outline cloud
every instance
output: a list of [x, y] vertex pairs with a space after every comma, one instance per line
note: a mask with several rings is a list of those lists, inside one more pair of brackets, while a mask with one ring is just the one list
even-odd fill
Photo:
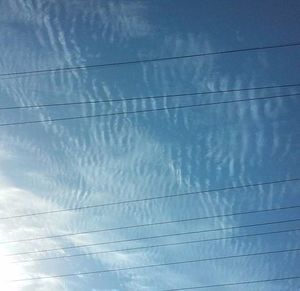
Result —
[[[1, 130], [0, 167], [0, 216], [45, 211], [53, 209], [132, 199], [213, 188], [226, 183], [248, 182], [249, 177], [248, 159], [254, 166], [262, 166], [265, 149], [265, 130], [261, 126], [263, 108], [270, 119], [277, 117], [281, 104], [261, 106], [212, 107], [205, 110], [170, 111], [136, 116], [84, 120], [73, 122], [44, 124], [40, 126]], [[141, 2], [115, 1], [69, 1], [58, 5], [56, 1], [28, 2], [11, 0], [8, 4], [2, 3], [2, 10], [6, 12], [0, 35], [1, 42], [10, 48], [0, 47], [2, 54], [1, 71], [18, 71], [21, 68], [43, 68], [67, 65], [85, 64], [89, 59], [103, 60], [103, 48], [126, 47], [131, 41], [151, 35], [157, 28], [149, 22], [147, 4]], [[4, 80], [0, 89], [4, 100], [13, 104], [33, 104], [60, 101], [121, 98], [140, 90], [139, 96], [236, 88], [254, 86], [259, 78], [254, 70], [248, 71], [247, 62], [234, 73], [228, 73], [213, 57], [173, 62], [166, 62], [144, 65], [139, 69], [118, 74], [114, 71], [113, 78], [103, 72], [99, 75], [84, 71]], [[166, 199], [149, 203], [133, 204], [120, 207], [101, 208], [86, 212], [67, 213], [26, 219], [1, 225], [0, 240], [19, 239], [44, 235], [98, 229], [116, 226], [167, 220], [176, 217], [191, 217], [234, 210], [236, 200], [217, 193], [206, 197], [196, 197], [179, 200]], [[131, 253], [127, 252], [83, 258], [79, 263], [74, 261], [44, 265], [33, 263], [16, 269], [3, 259], [3, 269], [17, 278], [33, 273], [43, 275], [66, 272], [153, 264], [178, 258], [179, 251], [169, 248]], [[153, 282], [167, 287], [191, 285], [199, 281], [199, 276], [211, 280], [227, 281], [224, 269], [217, 264], [203, 266], [197, 278], [190, 268], [187, 273], [178, 268], [148, 269], [144, 272], [128, 271], [110, 275], [113, 282], [118, 279], [122, 288], [129, 290], [147, 290]], [[163, 106], [198, 103], [216, 99], [225, 100], [228, 96], [203, 96], [199, 98], [163, 99], [159, 101], [129, 102], [125, 105], [96, 106], [24, 112], [17, 114], [2, 115], [1, 120], [28, 119], [42, 119], [54, 116], [69, 116], [141, 108], [157, 108]], [[27, 245], [1, 247], [1, 253], [69, 246], [169, 232], [175, 232], [216, 226], [212, 221], [199, 225], [174, 225], [169, 227], [71, 237], [64, 239], [37, 240]], [[215, 50], [215, 46], [204, 33], [183, 35], [177, 32], [164, 37], [160, 47], [137, 53], [146, 57], [188, 54]], [[183, 258], [214, 254], [224, 247], [229, 253], [249, 248], [249, 244], [227, 243], [210, 247], [196, 246], [183, 249], [181, 253]], [[71, 283], [82, 278], [57, 279], [25, 285], [15, 290], [75, 290]], [[274, 125], [271, 151], [277, 152], [283, 148], [278, 129]], [[227, 265], [225, 270], [238, 280], [247, 268], [243, 266]], [[281, 158], [290, 151], [291, 139], [289, 135]], [[225, 226], [235, 225], [238, 221], [222, 221], [218, 224]], [[136, 86], [128, 87], [128, 75], [134, 80]], [[85, 248], [80, 251], [104, 250], [109, 248]], [[263, 205], [266, 201], [260, 198], [258, 205]], [[88, 46], [85, 42], [86, 35], [90, 36]], [[246, 198], [238, 207], [243, 207], [247, 202]], [[118, 55], [109, 55], [114, 59], [118, 59]], [[65, 250], [57, 254], [69, 254]]]

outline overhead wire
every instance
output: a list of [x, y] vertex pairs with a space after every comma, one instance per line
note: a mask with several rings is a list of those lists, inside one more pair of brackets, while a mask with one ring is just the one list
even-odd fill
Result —
[[[292, 229], [275, 231], [258, 233], [232, 236], [214, 238], [183, 241], [167, 243], [163, 243], [154, 245], [141, 246], [135, 247], [125, 248], [110, 250], [81, 253], [68, 255], [64, 255], [48, 257], [36, 258], [24, 259], [13, 261], [8, 262], [12, 264], [19, 263], [24, 263], [40, 261], [44, 261], [64, 259], [68, 259], [76, 257], [90, 256], [115, 253], [120, 252], [135, 251], [148, 249], [152, 248], [156, 248], [174, 246], [179, 246], [183, 245], [200, 243], [207, 242], [211, 242], [224, 240], [235, 239], [254, 237], [261, 236], [287, 233], [292, 232], [296, 232], [300, 230], [300, 228], [295, 228], [297, 229]], [[165, 237], [184, 235], [195, 234], [200, 232], [193, 231], [195, 232], [190, 232], [167, 235]]]
[[29, 125], [45, 123], [50, 123], [60, 121], [77, 120], [94, 118], [107, 117], [117, 116], [128, 115], [143, 113], [156, 112], [170, 110], [178, 110], [190, 108], [199, 108], [201, 107], [212, 106], [230, 104], [256, 101], [276, 99], [283, 98], [294, 97], [300, 95], [300, 93], [295, 93], [293, 94], [286, 94], [274, 96], [260, 97], [255, 98], [239, 99], [224, 101], [212, 102], [197, 104], [176, 106], [157, 108], [149, 109], [145, 109], [130, 111], [125, 111], [109, 113], [99, 114], [86, 115], [67, 117], [53, 118], [38, 120], [23, 121], [17, 122], [0, 123], [0, 127], [4, 127], [22, 125]]
[[57, 68], [42, 69], [27, 71], [15, 72], [5, 73], [1, 73], [0, 76], [1, 77], [26, 76], [39, 74], [50, 73], [64, 72], [68, 71], [81, 70], [100, 68], [113, 67], [127, 65], [139, 64], [165, 61], [185, 59], [202, 57], [219, 55], [236, 53], [266, 50], [284, 48], [295, 47], [300, 46], [300, 42], [292, 42], [288, 43], [285, 43], [273, 45], [258, 46], [254, 47], [235, 49], [201, 53], [184, 55], [176, 56], [162, 57], [147, 59], [141, 59], [124, 61], [107, 63], [98, 64], [90, 65], [84, 65], [67, 67]]
[[166, 289], [161, 291], [175, 291], [188, 290], [203, 289], [221, 287], [225, 287], [234, 286], [245, 285], [263, 283], [268, 283], [273, 282], [284, 281], [295, 280], [300, 279], [300, 276], [292, 276], [290, 277], [276, 278], [260, 280], [248, 281], [239, 282], [225, 283], [209, 285], [196, 286], [192, 287], [186, 287], [171, 289]]
[[[171, 224], [174, 223], [178, 223], [196, 221], [224, 217], [254, 213], [265, 212], [261, 210], [256, 211], [235, 213], [219, 215], [199, 217], [190, 218], [173, 220], [163, 221], [150, 223], [140, 224], [125, 226], [99, 229], [86, 231], [82, 231], [64, 234], [53, 235], [47, 236], [43, 236], [32, 238], [19, 239], [17, 240], [1, 241], [0, 244], [6, 244], [26, 242], [47, 239], [60, 238], [65, 237], [95, 233], [128, 229], [133, 229], [143, 227]], [[291, 219], [282, 221], [269, 222], [260, 224], [259, 225], [269, 224], [267, 225], [273, 224], [291, 222], [295, 222], [300, 220], [300, 218], [295, 219]], [[249, 225], [249, 227], [256, 226], [259, 224]], [[221, 230], [226, 228], [222, 228], [218, 230]], [[239, 229], [239, 226], [235, 227]]]
[[[108, 67], [113, 66], [152, 62], [172, 60], [197, 57], [208, 56], [240, 52], [253, 51], [286, 47], [299, 46], [300, 43], [291, 43], [272, 46], [268, 46], [213, 52], [190, 55], [160, 58], [129, 61], [94, 65], [90, 65], [49, 69], [30, 71], [7, 73], [0, 74], [0, 77], [9, 76], [31, 75], [40, 73], [44, 73], [68, 71], [87, 69]], [[49, 122], [97, 117], [101, 117], [148, 112], [188, 108], [233, 103], [258, 100], [263, 100], [287, 97], [296, 96], [300, 94], [300, 92], [296, 94], [289, 94], [257, 98], [243, 99], [189, 105], [150, 109], [104, 114], [89, 115], [72, 117], [57, 118], [42, 120], [37, 120], [18, 122], [0, 124], [0, 127]], [[96, 274], [119, 271], [157, 267], [172, 265], [193, 263], [200, 262], [227, 259], [252, 256], [263, 255], [292, 252], [298, 252], [300, 249], [289, 249], [287, 250], [282, 250], [238, 255], [208, 258], [187, 261], [173, 262], [140, 266], [88, 272], [74, 273], [58, 275], [38, 277], [18, 279], [9, 281], [10, 282], [16, 282], [38, 280], [84, 275]], [[7, 108], [0, 108], [0, 110], [11, 109], [31, 108], [55, 106], [59, 106], [92, 103], [112, 102], [104, 100], [96, 100], [90, 101], [54, 104], [31, 105]], [[246, 284], [279, 280], [290, 280], [300, 277], [289, 277], [285, 278], [278, 278], [256, 281], [241, 282], [235, 283], [230, 283], [230, 285], [239, 284]], [[68, 235], [60, 235], [58, 236], [44, 237], [40, 238], [21, 240], [19, 241], [27, 241], [48, 238], [67, 236]], [[161, 97], [157, 96], [145, 98], [162, 98], [168, 96], [174, 96], [178, 97], [177, 93], [176, 95], [168, 95]], [[72, 211], [70, 210], [59, 210], [51, 212], [47, 212], [46, 214], [67, 211]], [[201, 286], [195, 288], [207, 288], [222, 285], [211, 285], [209, 286]], [[41, 214], [36, 214], [17, 216], [13, 218], [37, 215], [42, 215]], [[101, 206], [91, 206], [81, 207], [81, 209], [96, 207], [103, 207]], [[8, 242], [0, 242], [1, 243], [11, 243], [17, 241], [10, 241]], [[127, 228], [138, 227], [136, 226], [128, 226]], [[71, 234], [71, 235], [84, 234], [84, 233]], [[202, 94], [214, 94], [212, 93], [199, 93]], [[191, 93], [195, 95], [200, 95], [196, 93]], [[5, 217], [0, 219], [10, 219]], [[288, 221], [297, 221], [295, 219]], [[99, 230], [103, 232], [108, 230]], [[180, 289], [171, 289], [175, 291]], [[155, 223], [150, 225], [157, 225]], [[135, 100], [139, 98], [129, 100]], [[201, 219], [205, 218], [197, 218]]]
[[156, 200], [187, 196], [198, 195], [202, 195], [211, 193], [215, 192], [241, 189], [255, 187], [263, 186], [280, 184], [300, 181], [300, 178], [288, 178], [290, 179], [285, 179], [269, 181], [262, 182], [249, 184], [245, 184], [212, 189], [189, 192], [157, 196], [136, 199], [110, 202], [100, 204], [81, 206], [70, 208], [58, 209], [40, 212], [23, 214], [8, 216], [4, 217], [0, 217], [0, 221], [3, 220], [13, 219], [34, 216], [62, 213], [63, 212], [77, 211], [82, 210], [97, 208], [127, 204], [133, 203], [137, 203]]
[[276, 254], [296, 252], [300, 251], [300, 248], [295, 248], [293, 249], [289, 249], [273, 251], [258, 252], [236, 255], [225, 256], [206, 258], [189, 260], [183, 261], [179, 261], [163, 263], [146, 265], [120, 268], [91, 271], [86, 272], [70, 273], [64, 274], [35, 277], [16, 279], [6, 281], [5, 283], [25, 282], [28, 281], [44, 280], [48, 279], [81, 276], [108, 273], [115, 272], [119, 272], [133, 270], [146, 269], [158, 267], [162, 267], [175, 265], [190, 264], [204, 262], [223, 260], [241, 258], [255, 256], [267, 255]]
[[56, 251], [67, 251], [65, 250], [84, 248], [96, 246], [100, 246], [112, 244], [121, 243], [135, 242], [145, 240], [162, 238], [173, 237], [184, 235], [199, 234], [207, 233], [211, 232], [226, 231], [252, 227], [280, 224], [300, 221], [300, 217], [299, 219], [293, 219], [277, 221], [266, 222], [254, 224], [223, 228], [198, 230], [186, 232], [166, 234], [152, 236], [133, 238], [119, 240], [100, 242], [93, 243], [81, 245], [61, 247], [62, 248], [57, 248], [38, 250], [22, 252], [12, 253], [7, 254], [3, 255], [9, 257], [13, 256], [28, 255], [44, 253]]
[[277, 89], [296, 87], [300, 86], [300, 83], [296, 83], [292, 84], [288, 84], [274, 85], [263, 86], [244, 88], [240, 88], [223, 90], [205, 91], [185, 93], [170, 94], [162, 95], [158, 95], [139, 97], [135, 97], [119, 98], [103, 100], [92, 100], [69, 102], [38, 104], [20, 105], [12, 106], [0, 107], [0, 110], [30, 109], [49, 107], [69, 106], [90, 104], [105, 103], [123, 102], [132, 101], [140, 101], [167, 98], [167, 99], [172, 98], [180, 97], [195, 96], [208, 95], [215, 94], [241, 92], [256, 90]]

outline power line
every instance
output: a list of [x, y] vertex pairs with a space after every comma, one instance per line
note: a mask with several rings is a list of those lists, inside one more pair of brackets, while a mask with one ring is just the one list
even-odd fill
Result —
[[[66, 259], [76, 257], [105, 254], [121, 252], [128, 251], [133, 251], [146, 249], [163, 247], [184, 245], [200, 243], [205, 242], [210, 242], [230, 239], [234, 239], [250, 237], [254, 237], [266, 235], [277, 234], [291, 232], [295, 232], [300, 230], [300, 228], [296, 228], [298, 229], [293, 229], [260, 233], [241, 235], [216, 238], [205, 239], [176, 242], [159, 244], [147, 246], [143, 246], [127, 248], [123, 248], [119, 249], [103, 251], [91, 252], [75, 254], [70, 255], [66, 255], [51, 257], [41, 258], [37, 258], [13, 261], [8, 263], [21, 263], [41, 261], [45, 261], [61, 259]], [[188, 232], [184, 234], [194, 234], [199, 232]], [[182, 233], [171, 235], [173, 236], [182, 235]]]
[[263, 182], [251, 184], [246, 184], [242, 185], [225, 187], [221, 188], [211, 189], [200, 191], [189, 192], [174, 194], [159, 196], [150, 197], [130, 200], [126, 200], [114, 202], [92, 205], [82, 206], [70, 208], [52, 210], [48, 211], [33, 213], [16, 215], [4, 217], [0, 217], [0, 221], [3, 220], [20, 218], [34, 216], [50, 214], [65, 212], [82, 210], [96, 208], [106, 207], [111, 206], [115, 206], [125, 204], [144, 202], [148, 201], [164, 199], [170, 198], [187, 196], [194, 195], [201, 195], [210, 193], [214, 192], [231, 190], [242, 189], [246, 188], [263, 186], [272, 185], [291, 182], [299, 181], [300, 178], [293, 178], [289, 179], [284, 179], [280, 180]]
[[272, 251], [262, 252], [250, 253], [238, 255], [225, 256], [199, 259], [173, 262], [147, 265], [131, 267], [120, 268], [112, 269], [101, 270], [86, 272], [71, 273], [67, 274], [56, 275], [36, 277], [18, 279], [6, 281], [6, 283], [22, 282], [27, 281], [46, 280], [44, 279], [58, 278], [69, 277], [89, 275], [96, 274], [101, 274], [105, 273], [125, 271], [143, 269], [147, 269], [156, 267], [160, 267], [176, 265], [183, 264], [190, 264], [194, 263], [214, 261], [221, 260], [232, 259], [246, 257], [265, 255], [284, 253], [296, 252], [300, 251], [300, 248], [294, 248], [296, 249], [291, 249]]
[[228, 93], [241, 92], [255, 90], [274, 89], [296, 87], [300, 86], [300, 83], [295, 83], [293, 84], [273, 85], [256, 87], [244, 88], [231, 89], [225, 90], [205, 91], [185, 93], [172, 94], [162, 95], [151, 96], [137, 97], [132, 97], [115, 99], [101, 100], [96, 100], [80, 101], [70, 102], [56, 103], [23, 105], [15, 106], [4, 107], [0, 107], [0, 110], [27, 109], [39, 108], [48, 107], [69, 106], [74, 105], [95, 104], [100, 103], [104, 103], [121, 102], [132, 101], [139, 100], [137, 101], [145, 100], [149, 100], [165, 98], [185, 97], [187, 96], [208, 95], [213, 94]]
[[85, 247], [104, 245], [119, 243], [138, 241], [152, 239], [171, 237], [183, 235], [194, 234], [206, 233], [220, 231], [225, 231], [238, 229], [245, 228], [261, 226], [272, 225], [292, 222], [296, 222], [300, 221], [300, 219], [289, 219], [291, 220], [276, 221], [260, 223], [256, 224], [244, 225], [232, 227], [213, 229], [200, 230], [196, 231], [187, 232], [171, 234], [167, 234], [152, 236], [137, 238], [128, 239], [112, 241], [105, 242], [101, 242], [76, 246], [72, 246], [59, 248], [55, 248], [49, 249], [24, 252], [15, 253], [4, 255], [7, 256], [25, 255], [32, 254], [41, 253], [53, 251], [60, 251], [80, 248]]
[[273, 282], [284, 281], [300, 279], [300, 276], [292, 276], [294, 277], [277, 278], [261, 280], [250, 281], [236, 282], [230, 283], [226, 283], [210, 285], [201, 286], [191, 287], [180, 288], [172, 289], [168, 289], [162, 291], [172, 291], [187, 290], [202, 289], [220, 287], [226, 287], [231, 286], [244, 285], [262, 283], [266, 283]]
[[236, 103], [256, 101], [263, 100], [268, 100], [287, 97], [291, 97], [300, 95], [300, 93], [296, 93], [292, 94], [288, 94], [273, 96], [253, 98], [244, 99], [240, 99], [225, 101], [213, 102], [198, 104], [167, 107], [151, 109], [147, 109], [131, 111], [124, 111], [112, 113], [99, 114], [89, 115], [76, 116], [72, 117], [67, 117], [38, 120], [25, 121], [8, 123], [4, 123], [0, 124], [0, 127], [4, 127], [20, 125], [30, 125], [35, 124], [48, 123], [60, 121], [74, 120], [94, 118], [105, 117], [118, 116], [145, 113], [161, 111], [181, 109], [191, 108], [220, 105], [231, 104]]
[[247, 48], [234, 49], [230, 50], [225, 50], [212, 52], [193, 54], [176, 56], [157, 58], [127, 61], [116, 62], [91, 65], [85, 65], [68, 67], [56, 68], [45, 69], [26, 71], [18, 72], [4, 73], [0, 74], [0, 77], [21, 76], [25, 76], [38, 74], [45, 73], [53, 73], [70, 71], [79, 70], [93, 69], [98, 68], [113, 67], [117, 66], [139, 64], [157, 62], [175, 60], [186, 59], [190, 58], [210, 56], [235, 53], [265, 50], [274, 49], [293, 47], [299, 46], [300, 44], [299, 42], [295, 42], [291, 43], [279, 44], [275, 45], [259, 46]]
[[292, 219], [290, 220], [276, 221], [260, 223], [256, 224], [244, 225], [232, 227], [213, 229], [201, 230], [185, 232], [169, 234], [165, 234], [153, 236], [144, 237], [127, 239], [95, 243], [76, 246], [72, 246], [57, 248], [48, 249], [23, 252], [14, 253], [3, 255], [8, 257], [12, 256], [27, 255], [32, 254], [43, 253], [53, 251], [63, 251], [72, 249], [76, 249], [85, 247], [100, 246], [111, 244], [130, 242], [134, 242], [143, 240], [163, 238], [194, 234], [200, 234], [219, 231], [225, 231], [253, 227], [271, 225], [300, 221], [300, 219]]
[[[231, 214], [217, 215], [213, 216], [201, 217], [183, 219], [177, 220], [172, 220], [143, 224], [126, 226], [111, 228], [92, 230], [88, 231], [84, 231], [72, 233], [47, 236], [31, 238], [22, 239], [18, 240], [4, 241], [0, 242], [0, 244], [8, 244], [15, 243], [26, 242], [45, 239], [49, 239], [66, 237], [80, 235], [110, 231], [129, 229], [133, 229], [135, 228], [153, 226], [169, 224], [194, 221], [208, 219], [224, 217], [247, 214], [252, 213], [263, 212], [265, 211], [254, 211], [250, 212], [243, 212]], [[291, 222], [295, 222], [300, 220], [300, 218], [292, 219], [283, 221], [279, 221], [258, 224], [246, 226], [249, 227], [261, 225], [269, 225], [273, 224]], [[240, 226], [236, 227], [232, 227], [228, 229], [240, 228]], [[203, 230], [204, 233], [210, 230]], [[221, 228], [220, 230], [224, 230], [227, 228]], [[215, 231], [217, 230], [212, 230]]]

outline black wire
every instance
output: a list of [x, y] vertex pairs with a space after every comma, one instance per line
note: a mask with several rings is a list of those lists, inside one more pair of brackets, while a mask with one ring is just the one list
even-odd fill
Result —
[[61, 121], [84, 119], [102, 117], [119, 116], [124, 115], [128, 115], [142, 113], [170, 110], [201, 107], [217, 105], [232, 104], [234, 103], [247, 102], [263, 100], [269, 100], [278, 98], [291, 97], [300, 95], [300, 93], [296, 93], [294, 94], [287, 94], [275, 96], [263, 97], [256, 98], [240, 99], [225, 101], [214, 102], [198, 104], [168, 107], [151, 109], [146, 109], [140, 110], [110, 113], [78, 116], [72, 117], [53, 118], [41, 120], [24, 121], [20, 122], [4, 123], [0, 124], [0, 127], [6, 127], [10, 126], [36, 124], [44, 123], [48, 123]]
[[253, 284], [262, 283], [275, 282], [280, 281], [284, 281], [291, 280], [300, 279], [300, 276], [292, 276], [294, 277], [277, 278], [261, 280], [250, 281], [236, 282], [230, 283], [226, 283], [210, 285], [200, 286], [190, 287], [171, 289], [166, 289], [161, 291], [172, 291], [187, 290], [202, 289], [220, 287], [234, 286], [241, 285]]
[[47, 104], [25, 105], [5, 107], [0, 107], [0, 110], [25, 109], [36, 108], [50, 107], [75, 105], [92, 104], [103, 103], [122, 102], [138, 100], [148, 100], [166, 98], [184, 97], [189, 96], [204, 95], [224, 93], [242, 92], [245, 91], [258, 90], [269, 89], [284, 88], [295, 87], [300, 86], [300, 83], [295, 83], [293, 84], [285, 84], [281, 85], [265, 86], [248, 88], [232, 89], [224, 90], [208, 91], [198, 92], [184, 93], [172, 94], [152, 96], [138, 97], [121, 98], [117, 99], [101, 100], [78, 101], [76, 102], [52, 103]]
[[[213, 216], [201, 217], [191, 218], [176, 220], [165, 221], [152, 223], [143, 224], [127, 226], [118, 227], [112, 228], [102, 229], [86, 231], [65, 234], [55, 235], [39, 237], [8, 241], [4, 241], [0, 242], [0, 244], [7, 244], [25, 242], [46, 239], [59, 238], [73, 236], [78, 235], [82, 235], [94, 233], [98, 233], [102, 232], [119, 230], [139, 228], [140, 227], [144, 227], [162, 225], [176, 223], [195, 221], [200, 220], [216, 218], [247, 214], [252, 213], [263, 212], [265, 211], [254, 211], [250, 212], [243, 212], [231, 214], [217, 215]], [[249, 227], [261, 225], [269, 225], [273, 224], [291, 222], [295, 222], [300, 220], [300, 218], [292, 219], [283, 221], [279, 221], [258, 224], [246, 226]], [[239, 226], [230, 228], [229, 229], [239, 228]], [[220, 230], [224, 230], [227, 228], [221, 228]], [[203, 230], [204, 233], [208, 230]], [[212, 230], [215, 231], [217, 230]]]
[[162, 196], [157, 196], [145, 198], [131, 200], [127, 200], [107, 203], [101, 204], [82, 206], [78, 207], [61, 209], [47, 211], [35, 213], [24, 214], [5, 217], [0, 217], [0, 221], [3, 220], [19, 218], [34, 216], [50, 214], [65, 212], [82, 210], [86, 209], [99, 208], [103, 207], [120, 205], [125, 204], [142, 202], [162, 199], [178, 197], [194, 195], [201, 195], [214, 192], [232, 190], [254, 187], [270, 185], [298, 181], [300, 180], [300, 178], [292, 178], [290, 179], [286, 179], [274, 181], [263, 182], [252, 184], [248, 184], [212, 189], [200, 191], [182, 193], [166, 195]]
[[[85, 256], [96, 255], [111, 253], [121, 252], [128, 251], [133, 251], [152, 248], [164, 247], [191, 244], [206, 242], [218, 241], [222, 240], [242, 238], [250, 237], [254, 237], [263, 235], [278, 234], [280, 233], [295, 232], [300, 230], [300, 228], [296, 228], [298, 229], [293, 229], [277, 231], [258, 233], [233, 236], [206, 239], [185, 241], [179, 242], [168, 243], [145, 246], [135, 247], [104, 251], [91, 252], [83, 253], [68, 255], [57, 256], [53, 257], [39, 258], [34, 258], [9, 262], [10, 263], [22, 263], [40, 261], [45, 261], [52, 260], [69, 258]], [[180, 233], [179, 234], [167, 235], [165, 236], [174, 236], [200, 233], [195, 231], [194, 232]]]
[[177, 56], [169, 57], [158, 58], [137, 60], [117, 62], [99, 64], [91, 65], [85, 65], [69, 67], [57, 68], [44, 69], [28, 71], [18, 72], [4, 73], [0, 74], [0, 77], [17, 76], [27, 75], [31, 75], [43, 73], [59, 72], [79, 70], [88, 69], [109, 67], [125, 65], [138, 64], [164, 61], [184, 59], [191, 58], [209, 56], [227, 54], [242, 52], [264, 50], [282, 48], [299, 46], [300, 44], [299, 42], [294, 42], [292, 43], [280, 44], [276, 45], [260, 46], [255, 47], [227, 50], [212, 52], [194, 54]]
[[48, 252], [53, 251], [63, 251], [72, 249], [76, 249], [86, 247], [105, 245], [119, 243], [138, 241], [152, 239], [164, 238], [169, 237], [179, 236], [183, 235], [196, 234], [211, 232], [221, 231], [225, 231], [238, 229], [251, 227], [271, 225], [284, 223], [300, 221], [300, 219], [295, 219], [291, 220], [279, 221], [268, 222], [256, 224], [244, 225], [232, 227], [223, 228], [215, 229], [202, 230], [186, 232], [170, 234], [167, 234], [152, 236], [136, 238], [126, 239], [113, 241], [101, 242], [76, 246], [72, 246], [57, 248], [48, 249], [40, 250], [25, 252], [14, 253], [3, 255], [6, 256], [15, 256], [33, 254]]
[[29, 281], [43, 280], [47, 279], [56, 278], [68, 277], [98, 274], [125, 271], [143, 269], [176, 265], [183, 264], [188, 264], [195, 263], [212, 261], [229, 259], [233, 259], [237, 258], [254, 256], [274, 254], [285, 253], [296, 252], [300, 251], [300, 247], [295, 249], [292, 249], [272, 251], [256, 253], [251, 253], [239, 255], [224, 256], [218, 257], [198, 259], [183, 261], [171, 262], [165, 263], [155, 264], [140, 266], [120, 268], [113, 269], [101, 270], [86, 272], [73, 273], [57, 275], [26, 278], [6, 281], [6, 283], [20, 282]]

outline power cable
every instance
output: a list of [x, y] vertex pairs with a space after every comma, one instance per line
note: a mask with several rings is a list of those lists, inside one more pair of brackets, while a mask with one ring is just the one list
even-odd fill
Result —
[[73, 211], [83, 210], [97, 208], [127, 204], [134, 203], [144, 202], [148, 201], [164, 199], [177, 197], [181, 197], [193, 195], [199, 195], [208, 194], [214, 192], [233, 190], [240, 189], [278, 184], [299, 181], [300, 178], [292, 178], [290, 179], [285, 179], [273, 181], [269, 181], [251, 184], [246, 184], [242, 185], [225, 187], [221, 188], [211, 189], [200, 191], [189, 192], [159, 196], [150, 197], [130, 200], [126, 200], [106, 203], [93, 205], [81, 206], [70, 208], [52, 210], [40, 212], [25, 214], [16, 215], [4, 217], [0, 217], [0, 221], [3, 220], [13, 219], [20, 218], [35, 216], [58, 213]]
[[[140, 227], [144, 227], [162, 225], [168, 224], [185, 222], [196, 221], [207, 219], [217, 218], [230, 216], [237, 215], [241, 215], [246, 213], [240, 213], [238, 214], [231, 214], [219, 215], [204, 217], [200, 217], [184, 219], [176, 220], [165, 221], [152, 223], [135, 225], [118, 227], [86, 231], [72, 233], [55, 235], [38, 237], [33, 238], [29, 238], [17, 240], [5, 241], [0, 242], [0, 244], [6, 244], [26, 242], [47, 239], [59, 238], [72, 236], [89, 234], [94, 233], [98, 233], [102, 232], [119, 230], [139, 228]], [[298, 219], [291, 219], [283, 221], [279, 221], [257, 224], [253, 225], [253, 224], [246, 227], [251, 227], [261, 225], [269, 225], [273, 224], [291, 222], [295, 222], [300, 220], [300, 218], [296, 218]], [[236, 226], [238, 227], [232, 227], [228, 229], [240, 228], [240, 226]], [[220, 230], [224, 230], [227, 228], [220, 228], [222, 229], [217, 229]], [[208, 230], [203, 230], [203, 232], [206, 232], [210, 230]], [[250, 213], [254, 213], [258, 211], [254, 211]], [[257, 212], [261, 212], [263, 211], [259, 211]], [[249, 213], [248, 211], [247, 214]], [[215, 231], [217, 230], [212, 230]]]
[[26, 255], [42, 253], [54, 251], [64, 251], [72, 249], [84, 248], [88, 247], [112, 244], [130, 242], [134, 242], [143, 240], [154, 239], [179, 236], [185, 235], [205, 233], [212, 232], [221, 231], [225, 231], [239, 229], [251, 227], [271, 225], [284, 223], [295, 222], [300, 221], [300, 219], [295, 219], [291, 220], [279, 221], [268, 222], [256, 224], [244, 225], [233, 227], [222, 228], [216, 229], [201, 230], [169, 234], [165, 234], [153, 236], [135, 238], [119, 240], [102, 242], [73, 246], [69, 246], [65, 247], [48, 249], [31, 251], [24, 252], [12, 253], [4, 255], [8, 257], [13, 256]]
[[145, 113], [162, 111], [171, 110], [191, 108], [220, 105], [231, 104], [245, 102], [276, 99], [281, 98], [286, 98], [300, 95], [300, 93], [296, 93], [294, 94], [288, 94], [273, 96], [253, 98], [244, 99], [240, 99], [225, 101], [212, 102], [199, 104], [187, 105], [168, 107], [159, 108], [151, 109], [146, 109], [131, 111], [124, 111], [112, 113], [76, 116], [70, 117], [54, 118], [39, 120], [24, 121], [18, 122], [4, 123], [0, 123], [0, 127], [4, 127], [22, 125], [30, 125], [35, 124], [48, 123], [60, 121], [86, 119], [104, 117], [118, 116]]
[[250, 281], [236, 282], [230, 283], [226, 283], [210, 285], [200, 286], [192, 287], [188, 287], [172, 289], [166, 289], [162, 291], [175, 291], [201, 289], [213, 288], [220, 287], [225, 287], [243, 285], [253, 284], [262, 283], [266, 283], [273, 282], [284, 281], [300, 279], [300, 276], [292, 276], [294, 277], [277, 278], [261, 280]]
[[247, 48], [234, 49], [230, 50], [225, 50], [213, 52], [201, 53], [185, 55], [167, 57], [147, 59], [127, 61], [116, 62], [91, 65], [85, 65], [68, 67], [56, 68], [44, 69], [27, 71], [6, 73], [1, 73], [0, 77], [21, 76], [25, 76], [46, 73], [53, 73], [70, 71], [79, 70], [83, 70], [99, 68], [111, 67], [127, 65], [139, 64], [157, 62], [175, 60], [192, 58], [218, 55], [235, 53], [265, 50], [284, 48], [300, 46], [300, 42], [293, 42], [289, 43], [273, 45], [259, 46]]
[[[45, 261], [63, 259], [70, 259], [68, 258], [87, 256], [104, 254], [122, 252], [142, 250], [146, 249], [164, 247], [184, 245], [188, 244], [192, 244], [217, 241], [231, 239], [235, 239], [262, 236], [266, 235], [286, 233], [291, 232], [295, 232], [300, 230], [300, 228], [296, 228], [298, 229], [293, 229], [277, 231], [249, 234], [233, 236], [205, 239], [185, 241], [168, 243], [159, 244], [147, 246], [143, 246], [127, 248], [123, 248], [119, 249], [102, 251], [82, 253], [76, 254], [57, 256], [53, 257], [39, 258], [35, 258], [20, 260], [9, 262], [13, 264], [16, 263], [23, 263], [41, 261]], [[199, 232], [188, 232], [186, 233], [182, 233], [170, 235], [167, 236], [176, 236], [185, 234], [194, 234]]]
[[48, 249], [31, 251], [24, 252], [12, 253], [4, 255], [8, 257], [13, 256], [26, 255], [42, 253], [54, 251], [66, 251], [66, 250], [90, 247], [95, 246], [101, 246], [111, 244], [130, 242], [134, 242], [143, 240], [154, 239], [179, 236], [185, 235], [205, 233], [209, 232], [224, 231], [239, 229], [251, 227], [271, 225], [284, 223], [295, 222], [300, 221], [300, 219], [270, 222], [248, 225], [244, 225], [233, 227], [222, 228], [216, 229], [201, 230], [185, 232], [169, 234], [165, 234], [153, 236], [135, 238], [119, 240], [102, 242], [98, 242], [90, 244], [79, 245], [75, 246], [69, 246], [65, 247]]
[[238, 255], [225, 256], [208, 258], [180, 261], [164, 263], [147, 265], [131, 267], [128, 267], [112, 269], [100, 270], [85, 272], [72, 273], [56, 275], [26, 278], [11, 280], [6, 281], [5, 283], [10, 283], [41, 280], [56, 278], [59, 278], [79, 276], [108, 273], [115, 272], [135, 270], [142, 269], [147, 269], [156, 267], [160, 267], [176, 265], [183, 264], [189, 264], [203, 262], [232, 259], [246, 257], [265, 255], [296, 252], [300, 251], [300, 248], [294, 248], [296, 249], [291, 249], [272, 251], [262, 252], [250, 253]]
[[292, 84], [274, 85], [256, 87], [244, 88], [231, 89], [225, 90], [205, 91], [185, 93], [172, 94], [151, 96], [137, 97], [131, 97], [115, 99], [101, 100], [96, 100], [80, 101], [70, 102], [56, 103], [23, 105], [16, 106], [0, 107], [0, 110], [29, 109], [51, 107], [65, 106], [78, 105], [90, 104], [105, 103], [121, 102], [134, 101], [151, 100], [155, 99], [168, 98], [182, 97], [191, 96], [216, 94], [227, 93], [241, 92], [255, 90], [274, 89], [285, 88], [296, 87], [300, 86], [300, 83], [296, 83]]

